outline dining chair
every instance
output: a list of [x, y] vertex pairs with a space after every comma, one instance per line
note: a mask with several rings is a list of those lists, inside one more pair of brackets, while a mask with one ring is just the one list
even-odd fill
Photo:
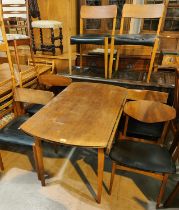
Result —
[[[117, 6], [116, 5], [96, 6], [89, 6], [83, 5], [82, 7], [81, 5], [80, 18], [80, 34], [75, 36], [71, 36], [70, 40], [69, 51], [69, 73], [72, 74], [72, 61], [71, 63], [72, 56], [72, 52], [71, 45], [80, 45], [80, 67], [81, 69], [83, 64], [82, 57], [82, 45], [85, 44], [100, 45], [104, 45], [104, 58], [105, 78], [109, 77], [108, 76], [108, 38], [111, 38], [111, 35], [114, 35], [115, 31], [116, 21], [117, 10]], [[111, 34], [84, 34], [84, 21], [87, 19], [113, 19], [113, 23], [112, 27]]]
[[[41, 89], [50, 91], [54, 93], [54, 95], [56, 95], [69, 85], [72, 83], [72, 79], [68, 77], [62, 76], [55, 74], [43, 74], [38, 77], [38, 82], [39, 86]], [[39, 104], [32, 104], [32, 105], [27, 107], [26, 110], [26, 112], [32, 116], [33, 115], [43, 107], [43, 105]]]
[[[35, 54], [37, 50], [38, 51], [47, 52], [52, 52], [54, 56], [57, 48], [59, 48], [61, 52], [62, 55], [63, 51], [63, 42], [62, 44], [63, 36], [62, 31], [63, 25], [62, 27], [62, 22], [55, 20], [42, 20], [40, 15], [40, 11], [39, 9], [37, 0], [33, 0], [29, 1], [29, 9], [30, 25], [32, 40], [33, 50]], [[45, 44], [43, 34], [43, 30], [46, 30], [44, 29], [50, 30], [51, 35], [50, 38], [51, 44]], [[34, 30], [37, 29], [38, 29], [40, 33], [39, 37], [40, 39], [40, 47], [36, 47], [35, 41]], [[58, 31], [58, 35], [56, 37], [55, 35], [55, 31]], [[58, 41], [60, 42], [59, 45], [56, 45], [55, 42]]]
[[0, 166], [1, 170], [4, 170], [4, 167], [1, 155], [0, 153]]
[[169, 124], [171, 120], [175, 119], [176, 112], [174, 108], [156, 101], [140, 100], [136, 101], [131, 101], [127, 103], [124, 107], [124, 111], [126, 119], [125, 120], [124, 128], [123, 133], [123, 137], [121, 138], [127, 138], [132, 140], [143, 141], [150, 143], [163, 144], [167, 133]]
[[[10, 3], [6, 3], [6, 1], [4, 0], [0, 0], [0, 2], [2, 7], [1, 10], [0, 8], [2, 17], [3, 17], [6, 34], [9, 46], [13, 46], [14, 47], [15, 57], [19, 72], [21, 72], [22, 71], [20, 63], [20, 53], [18, 47], [24, 45], [25, 45], [29, 46], [30, 52], [30, 56], [34, 64], [34, 57], [33, 52], [31, 46], [31, 42], [29, 28], [29, 19], [28, 4], [28, 0], [22, 0], [22, 2], [17, 1], [19, 0], [14, 0]], [[1, 39], [3, 42], [3, 38], [1, 35]]]
[[[158, 143], [161, 136], [162, 132], [164, 132], [164, 122], [156, 123], [150, 123], [142, 122], [138, 120], [133, 118], [130, 115], [126, 120], [126, 115], [124, 111], [119, 126], [120, 139], [121, 138], [125, 139], [127, 135], [127, 137], [134, 140], [145, 139], [145, 142], [152, 143]], [[127, 89], [128, 94], [127, 95], [127, 101], [146, 100], [158, 102], [166, 104], [168, 101], [168, 93], [164, 92], [154, 91], [150, 90], [132, 89]], [[163, 141], [167, 132], [165, 132], [163, 136]], [[126, 121], [127, 120], [127, 127], [124, 126]], [[124, 127], [126, 130], [124, 131]]]
[[35, 103], [44, 104], [48, 103], [48, 101], [52, 99], [53, 95], [53, 93], [46, 91], [30, 89], [22, 88], [15, 88], [14, 90], [12, 79], [9, 79], [2, 82], [0, 82], [0, 115], [2, 118], [12, 113], [14, 117], [10, 117], [9, 121], [5, 123], [2, 126], [0, 130], [0, 144], [13, 145], [20, 145], [24, 147], [32, 147], [33, 149], [34, 158], [37, 172], [39, 175], [38, 165], [36, 160], [37, 160], [36, 156], [37, 156], [33, 137], [30, 136], [26, 134], [19, 129], [19, 126], [29, 118], [29, 115], [25, 114], [23, 104], [23, 102], [28, 103]]
[[[163, 18], [164, 11], [165, 7], [164, 4], [143, 4], [145, 5], [137, 4], [124, 4], [122, 12], [122, 15], [120, 27], [120, 31], [119, 35], [116, 35], [112, 37], [111, 42], [110, 59], [109, 64], [109, 78], [112, 78], [112, 73], [114, 54], [114, 47], [120, 45], [118, 46], [125, 45], [138, 45], [147, 46], [152, 48], [151, 53], [151, 58], [146, 80], [147, 80], [148, 83], [150, 80], [151, 75], [155, 59], [159, 44], [159, 36], [161, 29]], [[157, 30], [156, 34], [128, 34], [124, 33], [124, 20], [125, 18], [129, 18], [146, 19], [159, 19], [158, 27]], [[118, 70], [120, 53], [120, 48], [118, 48], [115, 69], [116, 72]]]
[[[150, 144], [142, 142], [131, 141], [127, 139], [125, 140], [116, 141], [112, 147], [110, 153], [110, 157], [112, 161], [112, 170], [109, 191], [111, 195], [116, 168], [124, 171], [133, 172], [139, 174], [141, 174], [152, 177], [161, 181], [162, 182], [160, 188], [159, 193], [157, 198], [156, 207], [159, 208], [163, 197], [165, 188], [169, 175], [176, 173], [176, 167], [175, 162], [178, 156], [179, 144], [178, 145], [179, 139], [179, 131], [178, 131], [172, 144], [169, 150], [164, 146], [157, 144]], [[148, 118], [149, 122], [151, 120]], [[175, 113], [173, 110], [173, 114]], [[177, 140], [177, 145], [176, 143]]]

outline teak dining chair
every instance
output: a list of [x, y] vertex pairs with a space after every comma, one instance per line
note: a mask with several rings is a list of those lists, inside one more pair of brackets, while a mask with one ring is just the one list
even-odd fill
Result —
[[[159, 207], [163, 197], [165, 188], [168, 178], [169, 174], [175, 174], [176, 170], [175, 162], [178, 156], [179, 145], [178, 143], [179, 139], [178, 136], [178, 132], [168, 152], [167, 147], [156, 144], [147, 144], [149, 143], [131, 141], [127, 139], [125, 140], [117, 141], [113, 146], [110, 153], [110, 156], [112, 160], [112, 169], [109, 192], [111, 193], [116, 169], [120, 169], [120, 170], [132, 172], [152, 177], [162, 181], [159, 193], [157, 198], [157, 202], [156, 207]], [[177, 140], [177, 145], [176, 143]]]
[[[124, 107], [124, 112], [126, 116], [126, 117], [123, 134], [123, 139], [127, 138], [132, 140], [143, 141], [150, 143], [152, 143], [163, 144], [168, 130], [168, 128], [170, 121], [174, 119], [176, 115], [176, 112], [174, 108], [156, 101], [140, 100], [136, 101], [133, 101], [127, 102], [125, 106]], [[140, 127], [140, 125], [142, 125], [140, 129], [135, 127]], [[147, 128], [151, 126], [151, 130]], [[127, 128], [130, 126], [130, 129]], [[142, 131], [140, 130], [143, 129]]]
[[[139, 45], [152, 47], [151, 59], [149, 68], [147, 76], [147, 82], [151, 81], [150, 80], [151, 75], [155, 58], [159, 44], [159, 36], [161, 28], [163, 18], [164, 10], [165, 9], [164, 4], [148, 4], [144, 5], [136, 4], [124, 4], [122, 12], [122, 15], [120, 27], [120, 34], [113, 37], [112, 36], [111, 43], [111, 48], [109, 66], [109, 78], [112, 78], [112, 72], [114, 53], [114, 46], [121, 45]], [[159, 22], [156, 34], [155, 35], [151, 34], [123, 34], [124, 28], [124, 20], [125, 18], [150, 19], [155, 19], [153, 18], [159, 19]], [[118, 69], [119, 60], [120, 54], [120, 48], [118, 48], [115, 69], [116, 72]]]
[[[69, 54], [69, 73], [72, 74], [72, 62], [71, 64], [72, 54], [71, 45], [79, 44], [80, 46], [80, 68], [82, 68], [82, 63], [83, 65], [82, 58], [82, 46], [80, 45], [87, 44], [100, 45], [104, 45], [104, 62], [105, 74], [105, 78], [109, 77], [108, 76], [108, 36], [110, 39], [112, 34], [113, 36], [115, 32], [116, 20], [117, 11], [117, 7], [116, 5], [96, 6], [88, 6], [84, 5], [81, 7], [80, 16], [80, 35], [73, 36], [72, 35], [70, 39]], [[113, 23], [112, 27], [111, 34], [84, 34], [84, 21], [87, 19], [113, 19]]]
[[38, 169], [37, 167], [38, 165], [36, 161], [36, 150], [34, 142], [34, 139], [23, 132], [18, 127], [30, 117], [24, 113], [23, 105], [22, 102], [29, 103], [34, 103], [45, 104], [50, 100], [52, 99], [53, 95], [53, 93], [46, 91], [37, 90], [22, 88], [15, 88], [14, 90], [13, 86], [12, 79], [9, 79], [4, 81], [0, 83], [0, 116], [3, 117], [8, 115], [9, 114], [14, 113], [14, 118], [10, 119], [10, 121], [4, 124], [0, 130], [0, 144], [15, 145], [21, 145], [33, 148], [34, 158], [36, 166], [37, 172], [38, 174]]

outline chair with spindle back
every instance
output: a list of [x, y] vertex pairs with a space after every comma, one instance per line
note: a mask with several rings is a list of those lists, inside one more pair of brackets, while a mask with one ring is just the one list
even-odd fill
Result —
[[[80, 35], [73, 36], [70, 38], [69, 55], [69, 73], [72, 74], [72, 62], [71, 64], [72, 54], [71, 45], [74, 45], [79, 44], [80, 46], [80, 68], [82, 68], [82, 45], [84, 44], [103, 45], [104, 45], [104, 62], [105, 74], [105, 78], [108, 78], [108, 38], [115, 34], [116, 19], [117, 11], [117, 7], [116, 5], [96, 6], [87, 6], [83, 5], [81, 8], [80, 15]], [[113, 19], [113, 23], [112, 27], [111, 34], [84, 34], [83, 29], [84, 31], [84, 20], [86, 20], [87, 19]]]
[[[122, 15], [120, 27], [120, 34], [113, 37], [112, 36], [111, 43], [111, 48], [109, 66], [109, 78], [112, 78], [113, 56], [114, 58], [114, 46], [121, 45], [140, 45], [145, 46], [152, 47], [151, 59], [149, 68], [147, 76], [147, 82], [151, 81], [150, 80], [151, 75], [155, 58], [156, 54], [159, 44], [159, 36], [161, 28], [163, 17], [165, 7], [164, 4], [148, 4], [144, 5], [138, 4], [124, 4], [122, 12]], [[155, 19], [153, 18], [159, 19], [159, 22], [156, 34], [124, 34], [124, 19], [126, 18], [149, 19]], [[116, 72], [118, 69], [119, 60], [120, 54], [120, 49], [118, 49], [115, 70]]]
[[[156, 206], [157, 208], [160, 206], [164, 193], [165, 188], [169, 175], [176, 173], [176, 169], [175, 162], [177, 158], [179, 149], [179, 143], [178, 145], [179, 137], [179, 131], [176, 135], [174, 140], [171, 146], [169, 152], [166, 147], [158, 144], [150, 144], [142, 142], [131, 141], [126, 138], [125, 140], [116, 141], [112, 147], [110, 152], [110, 156], [112, 160], [112, 170], [110, 184], [110, 188], [109, 190], [111, 195], [115, 172], [117, 168], [123, 171], [127, 171], [145, 175], [161, 180], [161, 185], [159, 193], [157, 198], [157, 202]], [[170, 112], [171, 118], [175, 117], [175, 112], [174, 108], [169, 107], [165, 107], [165, 111]], [[150, 102], [150, 105], [149, 109], [155, 109], [156, 105], [159, 105], [159, 102]], [[132, 103], [137, 103], [135, 102], [128, 102], [126, 109], [131, 108]], [[148, 116], [148, 122], [153, 118], [157, 119], [159, 116]], [[146, 117], [142, 111], [142, 115], [138, 115], [139, 118], [146, 119]], [[142, 107], [146, 107], [146, 102], [142, 101]], [[163, 104], [160, 104], [160, 108], [164, 106], [167, 106]], [[131, 112], [135, 110], [133, 105]], [[147, 109], [145, 113], [147, 114]], [[144, 109], [140, 107], [142, 110]], [[165, 115], [165, 113], [162, 114]]]
[[30, 103], [34, 103], [45, 104], [50, 100], [52, 99], [53, 95], [53, 93], [46, 91], [37, 90], [22, 88], [15, 88], [14, 90], [13, 86], [12, 79], [10, 79], [0, 83], [0, 116], [2, 117], [6, 116], [11, 113], [15, 113], [8, 119], [10, 120], [3, 125], [2, 126], [0, 130], [0, 144], [15, 145], [20, 145], [30, 147], [34, 148], [33, 149], [34, 157], [36, 165], [37, 173], [39, 173], [38, 168], [37, 169], [38, 164], [36, 162], [36, 150], [33, 137], [29, 136], [23, 132], [18, 127], [30, 117], [24, 113], [22, 102]]
[[[39, 9], [37, 0], [32, 0], [30, 1], [29, 2], [29, 11], [30, 25], [32, 40], [33, 50], [35, 54], [37, 50], [38, 51], [47, 52], [52, 52], [54, 56], [56, 52], [56, 48], [59, 48], [61, 52], [62, 55], [63, 51], [63, 42], [62, 44], [63, 36], [62, 31], [63, 25], [62, 27], [62, 22], [55, 20], [42, 20], [40, 15], [40, 11]], [[51, 43], [49, 44], [45, 44], [43, 34], [44, 29], [45, 30], [50, 30], [51, 36], [50, 34], [50, 39]], [[40, 40], [40, 47], [37, 47], [35, 43], [34, 34], [35, 29], [39, 30], [40, 32], [39, 36]], [[57, 30], [58, 31], [58, 35], [55, 36], [55, 30], [57, 34]], [[55, 42], [59, 42], [59, 45], [55, 44]]]

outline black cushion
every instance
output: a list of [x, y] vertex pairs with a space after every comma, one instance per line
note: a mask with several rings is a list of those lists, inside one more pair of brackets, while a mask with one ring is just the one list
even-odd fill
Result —
[[20, 125], [26, 121], [29, 117], [27, 115], [23, 115], [23, 116], [18, 117], [14, 119], [3, 128], [0, 131], [0, 143], [3, 142], [16, 144], [21, 145], [32, 146], [34, 142], [34, 138], [26, 134], [21, 130], [19, 129]]
[[125, 140], [121, 140], [114, 144], [111, 150], [110, 155], [111, 159], [118, 163], [120, 165], [128, 166], [128, 167], [146, 171], [154, 172], [159, 173], [175, 173], [176, 171], [175, 163], [173, 162], [169, 153], [167, 149], [166, 148], [156, 144], [149, 144], [141, 142], [137, 142]]
[[32, 116], [33, 115], [41, 109], [44, 105], [39, 104], [35, 104], [31, 106], [26, 109], [26, 113], [30, 114]]
[[155, 41], [156, 36], [155, 35], [147, 34], [124, 34], [120, 35], [115, 35], [115, 45], [140, 45], [149, 46], [153, 46]]
[[130, 117], [128, 122], [127, 135], [127, 136], [139, 138], [148, 140], [157, 141], [161, 136], [163, 130], [164, 124], [165, 123], [147, 123], [141, 122]]
[[93, 34], [83, 34], [85, 35], [81, 35], [71, 36], [70, 41], [72, 45], [75, 44], [90, 44], [103, 45], [104, 43], [104, 39], [105, 37], [109, 37], [110, 39], [110, 35], [106, 34], [107, 35]]

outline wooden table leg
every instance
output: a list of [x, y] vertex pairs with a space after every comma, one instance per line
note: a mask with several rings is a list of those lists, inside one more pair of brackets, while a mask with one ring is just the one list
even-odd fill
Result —
[[101, 203], [102, 186], [103, 178], [104, 162], [104, 150], [103, 148], [99, 148], [98, 151], [98, 185], [97, 198], [97, 202], [100, 203]]
[[2, 161], [1, 154], [0, 155], [0, 166], [1, 170], [4, 170], [4, 166]]
[[39, 171], [40, 178], [42, 186], [45, 186], [44, 169], [43, 160], [42, 150], [41, 143], [41, 139], [36, 137], [35, 138], [35, 145], [37, 158], [37, 162]]

